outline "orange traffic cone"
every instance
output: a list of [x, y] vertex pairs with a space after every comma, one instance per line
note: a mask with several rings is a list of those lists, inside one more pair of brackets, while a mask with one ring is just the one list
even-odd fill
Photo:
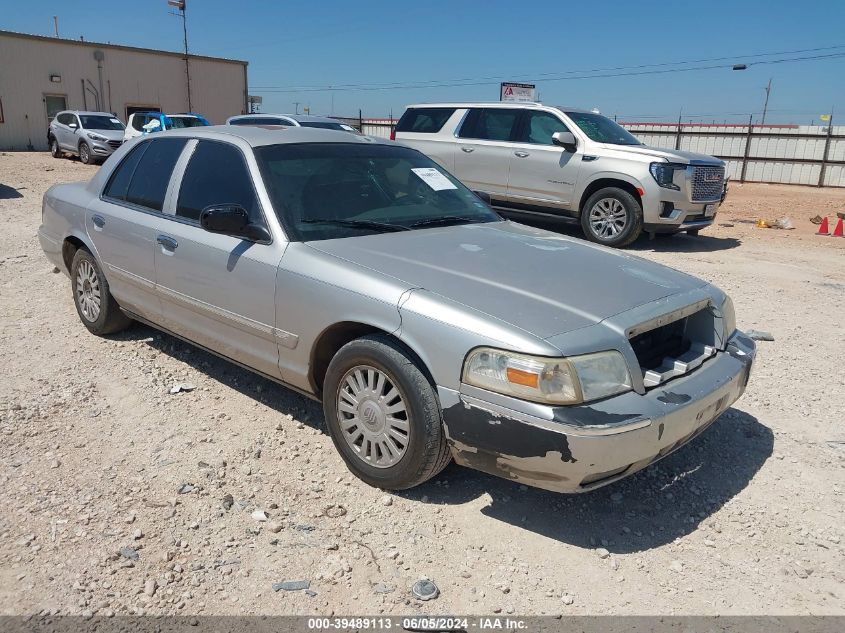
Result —
[[824, 217], [816, 234], [819, 235], [829, 236], [830, 234], [828, 219], [827, 217]]
[[836, 226], [832, 235], [835, 237], [845, 237], [845, 233], [843, 230], [843, 219], [840, 218], [838, 221]]

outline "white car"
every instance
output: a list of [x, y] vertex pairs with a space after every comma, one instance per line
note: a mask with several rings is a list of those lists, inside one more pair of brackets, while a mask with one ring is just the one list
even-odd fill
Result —
[[172, 129], [207, 126], [211, 124], [201, 115], [192, 113], [166, 114], [159, 112], [135, 112], [129, 116], [124, 135], [124, 142], [147, 133]]
[[359, 133], [354, 127], [332, 118], [316, 116], [296, 114], [250, 114], [230, 117], [226, 122], [227, 125], [246, 125], [250, 126], [277, 125], [326, 129]]

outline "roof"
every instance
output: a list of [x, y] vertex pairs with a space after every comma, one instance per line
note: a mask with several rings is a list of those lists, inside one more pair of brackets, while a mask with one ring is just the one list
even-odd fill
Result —
[[165, 134], [173, 136], [188, 136], [194, 138], [219, 138], [225, 136], [241, 139], [253, 147], [292, 143], [360, 143], [390, 145], [395, 145], [391, 140], [359, 135], [354, 135], [345, 131], [316, 128], [285, 126], [245, 126], [217, 125], [212, 126], [185, 128], [156, 134]]
[[273, 118], [284, 117], [299, 122], [324, 122], [341, 123], [343, 122], [333, 118], [309, 115], [299, 114], [271, 113], [254, 113], [252, 114], [238, 115], [230, 117], [230, 120], [234, 120], [244, 118], [256, 119], [265, 118]]
[[66, 113], [70, 113], [78, 115], [87, 116], [105, 116], [111, 118], [115, 118], [115, 115], [109, 112], [94, 111], [74, 110], [63, 110], [56, 114]]
[[544, 104], [540, 102], [514, 102], [492, 101], [490, 102], [461, 102], [439, 103], [424, 103], [408, 105], [407, 108], [441, 107], [444, 108], [476, 108], [480, 107], [511, 108], [519, 108], [529, 106], [538, 106], [555, 109], [566, 112], [581, 112], [588, 113], [591, 111], [581, 108]]
[[[185, 56], [183, 52], [170, 51], [115, 44], [48, 36], [37, 35], [12, 31], [0, 30], [0, 37], [4, 36], [56, 43], [125, 51], [145, 53], [149, 54], [174, 56], [184, 60]], [[248, 65], [248, 61], [227, 58], [198, 55], [189, 52], [188, 58], [193, 59], [199, 59], [244, 65]]]

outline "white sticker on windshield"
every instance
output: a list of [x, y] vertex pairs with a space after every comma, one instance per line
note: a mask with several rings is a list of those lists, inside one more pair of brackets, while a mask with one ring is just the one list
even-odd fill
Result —
[[448, 190], [458, 189], [449, 179], [435, 168], [413, 168], [412, 171], [430, 187], [435, 191]]
[[114, 118], [111, 118], [110, 120], [112, 123], [119, 124], [121, 123], [118, 119]]

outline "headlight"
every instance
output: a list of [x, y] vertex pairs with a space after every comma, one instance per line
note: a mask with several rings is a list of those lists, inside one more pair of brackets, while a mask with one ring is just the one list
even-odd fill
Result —
[[465, 362], [462, 380], [468, 384], [499, 393], [527, 400], [549, 404], [574, 404], [597, 399], [628, 391], [632, 388], [630, 375], [623, 357], [618, 351], [608, 351], [566, 358], [552, 358], [532, 356], [488, 348], [480, 348], [473, 351]]
[[731, 299], [728, 295], [726, 295], [721, 307], [725, 336], [726, 341], [733, 334], [736, 329], [736, 321], [734, 305]]
[[687, 166], [682, 164], [670, 163], [650, 163], [650, 172], [659, 186], [668, 189], [678, 190], [681, 188], [674, 183], [674, 177], [675, 171], [681, 170], [685, 170]]
[[109, 139], [100, 135], [94, 133], [88, 132], [87, 135], [89, 138], [96, 141], [105, 142]]

